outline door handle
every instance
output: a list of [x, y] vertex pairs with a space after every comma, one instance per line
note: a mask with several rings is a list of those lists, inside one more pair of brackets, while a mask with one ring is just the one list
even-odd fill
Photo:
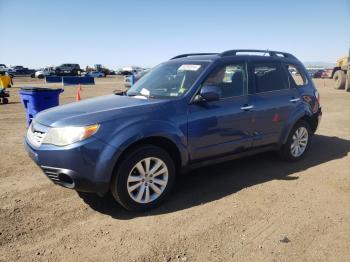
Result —
[[292, 98], [291, 97], [290, 102], [294, 103], [300, 101], [300, 98]]
[[252, 105], [245, 105], [241, 107], [241, 110], [243, 110], [247, 111], [255, 107]]

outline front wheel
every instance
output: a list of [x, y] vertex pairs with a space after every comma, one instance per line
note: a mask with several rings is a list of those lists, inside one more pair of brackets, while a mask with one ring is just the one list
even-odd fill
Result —
[[299, 120], [295, 125], [291, 131], [287, 140], [287, 141], [282, 147], [280, 151], [280, 154], [282, 158], [288, 161], [293, 162], [297, 161], [304, 157], [304, 156], [309, 148], [311, 135], [311, 130], [309, 125], [306, 121], [302, 120]]
[[118, 166], [113, 178], [111, 185], [111, 192], [117, 202], [130, 211], [145, 211], [153, 208], [159, 205], [170, 193], [175, 180], [175, 166], [173, 161], [167, 152], [158, 146], [146, 145], [137, 148], [131, 151], [126, 155]]

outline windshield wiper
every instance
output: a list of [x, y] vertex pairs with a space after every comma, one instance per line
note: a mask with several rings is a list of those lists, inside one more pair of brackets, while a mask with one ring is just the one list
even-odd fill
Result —
[[126, 96], [126, 91], [115, 90], [112, 92], [116, 95], [122, 96]]

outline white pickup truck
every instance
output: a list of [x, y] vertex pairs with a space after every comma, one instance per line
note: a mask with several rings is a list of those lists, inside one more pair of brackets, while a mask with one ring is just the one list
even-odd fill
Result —
[[54, 67], [48, 67], [41, 69], [35, 72], [35, 78], [37, 78], [41, 79], [45, 77], [46, 76], [48, 76], [55, 75], [55, 71]]

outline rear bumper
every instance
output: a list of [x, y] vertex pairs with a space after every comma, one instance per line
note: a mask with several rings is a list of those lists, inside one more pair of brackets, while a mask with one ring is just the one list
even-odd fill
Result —
[[109, 189], [109, 185], [112, 171], [111, 164], [111, 159], [105, 156], [105, 150], [112, 152], [114, 148], [98, 140], [69, 148], [59, 148], [52, 146], [42, 146], [38, 148], [33, 148], [26, 139], [25, 143], [25, 147], [29, 155], [32, 159], [42, 170], [47, 177], [55, 184], [78, 191], [87, 192], [106, 193]]
[[315, 133], [320, 124], [322, 117], [322, 108], [320, 107], [317, 112], [318, 113], [313, 114], [312, 119], [313, 124], [312, 128], [313, 133]]

